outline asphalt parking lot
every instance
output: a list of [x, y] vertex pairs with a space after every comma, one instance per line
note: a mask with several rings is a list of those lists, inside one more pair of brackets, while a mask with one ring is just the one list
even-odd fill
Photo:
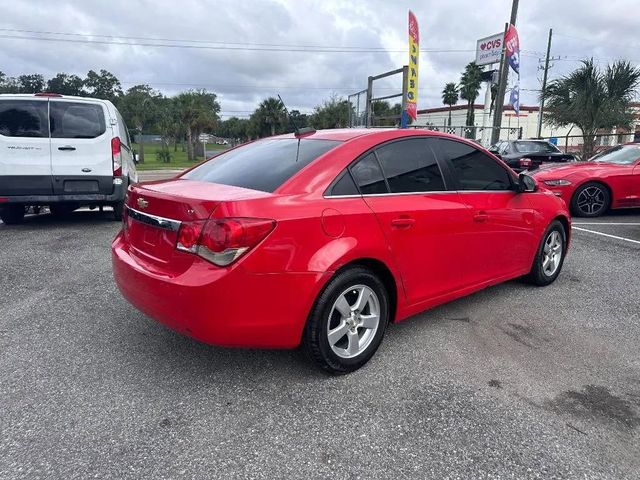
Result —
[[390, 327], [379, 352], [366, 367], [348, 376], [332, 378], [314, 369], [299, 351], [232, 350], [207, 346], [178, 335], [145, 317], [122, 299], [111, 278], [109, 243], [120, 226], [106, 212], [80, 211], [64, 222], [45, 215], [28, 217], [23, 225], [9, 228], [1, 223], [0, 334], [0, 478], [503, 478], [640, 478], [640, 210], [612, 214], [589, 222], [576, 219], [572, 247], [557, 283], [541, 289], [515, 281], [485, 290]]

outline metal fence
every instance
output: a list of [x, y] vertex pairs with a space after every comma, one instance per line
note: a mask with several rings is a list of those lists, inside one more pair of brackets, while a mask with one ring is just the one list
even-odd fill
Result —
[[631, 132], [629, 133], [619, 133], [597, 134], [590, 138], [584, 135], [566, 135], [562, 137], [544, 138], [557, 144], [558, 147], [566, 153], [571, 153], [580, 159], [586, 160], [593, 155], [619, 144], [635, 141], [640, 141], [640, 134]]

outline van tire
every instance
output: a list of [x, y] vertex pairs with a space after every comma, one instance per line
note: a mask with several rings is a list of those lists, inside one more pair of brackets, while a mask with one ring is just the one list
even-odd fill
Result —
[[0, 220], [7, 225], [13, 225], [22, 223], [24, 218], [25, 210], [24, 205], [10, 205], [0, 209]]
[[113, 212], [113, 217], [115, 221], [122, 221], [122, 219], [124, 208], [125, 201], [123, 199], [122, 201], [112, 204]]

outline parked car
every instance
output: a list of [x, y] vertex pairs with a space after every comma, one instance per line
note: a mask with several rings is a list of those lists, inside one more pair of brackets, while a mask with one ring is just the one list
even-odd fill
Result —
[[345, 129], [268, 138], [231, 149], [173, 179], [129, 186], [123, 229], [111, 244], [115, 281], [125, 297], [140, 310], [177, 331], [208, 343], [227, 346], [293, 348], [302, 343], [318, 364], [331, 373], [347, 373], [365, 364], [379, 347], [388, 322], [397, 322], [431, 307], [512, 278], [524, 276], [537, 285], [551, 284], [560, 272], [569, 241], [570, 218], [564, 202], [523, 173], [519, 179], [510, 168], [477, 145], [454, 136], [423, 130]]
[[640, 207], [640, 143], [631, 143], [611, 148], [594, 156], [589, 161], [541, 169], [534, 174], [536, 179], [545, 185], [566, 202], [574, 215], [582, 217], [598, 217], [610, 209]]
[[115, 219], [121, 219], [127, 186], [138, 180], [128, 131], [120, 114], [111, 102], [105, 100], [41, 93], [33, 95], [0, 95], [0, 217], [5, 224], [14, 224], [22, 221], [26, 207], [48, 205], [53, 214], [67, 213], [81, 206], [108, 205], [113, 207]]
[[508, 141], [501, 141], [492, 146], [489, 150], [504, 161], [516, 172], [520, 172], [539, 168], [541, 164], [550, 163], [563, 163], [575, 161], [575, 155], [561, 152], [554, 144], [547, 141], [541, 140], [510, 140]]

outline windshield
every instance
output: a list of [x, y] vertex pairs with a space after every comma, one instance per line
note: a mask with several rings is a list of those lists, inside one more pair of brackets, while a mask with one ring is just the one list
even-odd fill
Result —
[[304, 167], [342, 142], [337, 141], [305, 139], [276, 139], [272, 138], [253, 142], [217, 156], [188, 172], [180, 178], [216, 183], [269, 192], [273, 192], [287, 180]]
[[540, 141], [515, 141], [514, 144], [516, 151], [520, 153], [557, 153], [560, 151], [554, 145], [548, 142]]
[[636, 160], [640, 159], [640, 145], [620, 145], [599, 153], [590, 159], [591, 161], [624, 165], [628, 165], [633, 164]]

